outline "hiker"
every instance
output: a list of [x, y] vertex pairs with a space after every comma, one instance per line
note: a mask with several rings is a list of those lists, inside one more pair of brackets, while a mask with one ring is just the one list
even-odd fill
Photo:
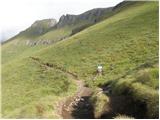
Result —
[[102, 75], [103, 70], [101, 69], [103, 69], [102, 65], [98, 65], [97, 70], [98, 75]]

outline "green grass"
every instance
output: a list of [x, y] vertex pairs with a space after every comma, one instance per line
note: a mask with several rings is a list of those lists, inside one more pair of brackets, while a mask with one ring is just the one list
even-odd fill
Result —
[[159, 115], [159, 95], [158, 91], [153, 90], [150, 88], [144, 85], [138, 83], [134, 83], [133, 85], [132, 83], [132, 87], [131, 89], [133, 96], [135, 100], [139, 100], [140, 101], [146, 103], [147, 109], [146, 117], [147, 116], [149, 118], [157, 118]]
[[[140, 6], [136, 6], [130, 7], [127, 11], [123, 11], [111, 17], [100, 23], [88, 28], [81, 32], [71, 37], [66, 41], [60, 42], [53, 46], [48, 47], [39, 51], [36, 55], [40, 57], [44, 61], [49, 61], [50, 62], [66, 68], [67, 70], [76, 73], [80, 77], [84, 79], [88, 82], [92, 80], [97, 64], [101, 63], [104, 68], [104, 75], [100, 83], [98, 82], [97, 84], [108, 82], [105, 80], [113, 80], [120, 77], [128, 71], [133, 69], [138, 66], [147, 62], [153, 59], [157, 59], [158, 53], [158, 4], [155, 2], [149, 2]], [[110, 65], [113, 65], [113, 70], [110, 70]], [[146, 8], [150, 7], [150, 9]]]
[[[46, 101], [48, 96], [50, 98], [48, 99], [53, 99], [52, 101], [48, 101], [48, 104], [51, 104], [54, 108], [55, 106], [51, 103], [58, 101], [54, 98], [57, 96], [61, 97], [61, 99], [65, 96], [73, 94], [76, 89], [74, 88], [76, 88], [74, 84], [71, 80], [71, 79], [67, 77], [67, 75], [62, 72], [55, 69], [47, 68], [43, 67], [36, 63], [32, 60], [28, 58], [24, 58], [26, 59], [21, 59], [21, 61], [14, 61], [2, 66], [2, 111], [3, 117], [7, 118], [8, 117], [24, 117], [23, 115], [27, 114], [26, 118], [27, 117], [36, 117], [31, 115], [33, 114], [30, 110], [40, 101], [45, 105], [47, 106], [47, 102], [43, 103], [44, 102], [40, 100], [42, 99], [46, 99]], [[28, 114], [24, 112], [25, 113], [21, 114], [24, 108], [24, 111], [30, 111]], [[17, 114], [17, 110], [18, 108], [18, 112]], [[30, 107], [27, 106], [30, 105]], [[19, 64], [16, 63], [18, 62]], [[46, 109], [48, 108], [43, 108]]]
[[[42, 45], [30, 47], [31, 46], [26, 46], [25, 44], [21, 43], [19, 43], [18, 39], [14, 39], [16, 40], [12, 41], [9, 43], [2, 46], [2, 65], [7, 64], [15, 60], [20, 59], [24, 57], [32, 55], [34, 52], [39, 50], [45, 47], [48, 47], [43, 45]], [[17, 45], [15, 45], [16, 43], [17, 41]]]
[[159, 69], [157, 68], [149, 68], [151, 69], [147, 69], [139, 71], [139, 72], [136, 76], [136, 81], [141, 83], [144, 84], [148, 85], [149, 86], [155, 88], [153, 89], [158, 89], [159, 87]]
[[[143, 4], [139, 2], [128, 7], [99, 23], [88, 28], [64, 40], [49, 46], [37, 46], [33, 47], [25, 46], [23, 38], [14, 38], [17, 39], [2, 45], [2, 117], [9, 118], [17, 118], [21, 117], [32, 118], [57, 118], [55, 103], [57, 103], [56, 96], [58, 100], [63, 99], [68, 95], [72, 95], [75, 91], [75, 86], [71, 79], [63, 72], [53, 69], [46, 69], [40, 66], [29, 58], [29, 56], [39, 57], [44, 62], [52, 63], [68, 71], [77, 74], [79, 78], [83, 80], [91, 87], [95, 87], [111, 82], [115, 83], [114, 90], [118, 92], [115, 94], [122, 94], [124, 89], [129, 88], [134, 99], [142, 101], [146, 99], [147, 107], [147, 114], [149, 118], [157, 117], [158, 94], [156, 89], [158, 88], [158, 68], [150, 68], [142, 69], [142, 73], [134, 72], [136, 74], [131, 74], [130, 78], [121, 79], [128, 71], [132, 71], [137, 67], [148, 62], [158, 61], [158, 2], [146, 2]], [[38, 38], [51, 39], [58, 38], [58, 35], [68, 34], [67, 28], [57, 31], [51, 31]], [[103, 66], [104, 70], [103, 76], [97, 78], [93, 83], [92, 81], [95, 76], [96, 67], [100, 62]], [[102, 99], [98, 98], [100, 102], [97, 106], [98, 112], [101, 108], [103, 103], [103, 96]], [[51, 115], [52, 110], [55, 114], [55, 116]], [[146, 73], [150, 77], [145, 77]], [[18, 41], [17, 45], [14, 44]]]
[[102, 93], [100, 93], [97, 91], [95, 92], [94, 92], [91, 98], [92, 103], [93, 101], [94, 112], [94, 116], [96, 119], [100, 118], [107, 106], [110, 106], [108, 105], [109, 103], [109, 97]]
[[48, 39], [46, 40], [51, 40], [55, 42], [56, 42], [63, 39], [63, 38], [68, 37], [71, 33], [71, 29], [69, 27], [65, 27], [63, 28], [52, 30], [46, 33], [38, 38], [36, 39], [40, 39], [41, 41], [41, 39], [45, 40]]
[[132, 82], [128, 79], [124, 79], [120, 80], [113, 85], [115, 86], [112, 86], [113, 93], [111, 94], [115, 95], [119, 95], [117, 96], [124, 95], [131, 96], [133, 100], [139, 102], [137, 103], [142, 103], [146, 105], [146, 110], [142, 108], [141, 108], [143, 113], [144, 112], [145, 112], [145, 116], [148, 118], [157, 118], [159, 113], [158, 111], [159, 105], [158, 97], [159, 97], [158, 91], [157, 91], [152, 88], [147, 86], [140, 83], [134, 82]]
[[144, 109], [142, 109], [145, 113], [148, 118], [157, 118], [157, 117], [159, 113], [158, 108], [159, 110], [159, 94], [157, 88], [158, 90], [158, 84], [159, 86], [158, 79], [158, 74], [157, 72], [158, 68], [156, 67], [152, 67], [154, 68], [147, 68], [141, 69], [125, 77], [111, 83], [110, 83], [112, 86], [112, 94], [117, 96], [124, 95], [131, 96], [133, 100], [146, 105], [146, 110]]
[[[66, 41], [59, 42], [55, 46], [51, 46], [45, 49], [39, 51], [38, 56], [44, 61], [48, 61], [48, 60], [52, 63], [62, 67], [77, 74], [81, 79], [84, 79], [89, 86], [96, 86], [105, 84], [109, 81], [113, 81], [120, 78], [130, 71], [134, 70], [137, 67], [148, 62], [158, 61], [158, 2], [145, 2], [147, 3], [137, 6], [132, 6], [125, 11], [120, 12], [113, 16], [73, 36]], [[131, 96], [136, 100], [143, 102], [146, 100], [147, 111], [146, 112], [146, 117], [151, 118], [158, 118], [158, 92], [152, 88], [158, 88], [157, 70], [151, 69], [151, 79], [142, 84], [140, 83], [136, 83], [132, 84], [132, 82], [128, 81], [120, 83], [120, 86], [115, 88], [119, 94], [125, 92], [126, 88], [132, 92]], [[104, 75], [96, 79], [94, 83], [91, 83], [95, 75], [96, 67], [100, 62], [104, 68]], [[113, 67], [112, 71], [110, 68], [111, 64]], [[100, 109], [96, 105], [95, 109]], [[99, 105], [104, 103], [100, 101]]]

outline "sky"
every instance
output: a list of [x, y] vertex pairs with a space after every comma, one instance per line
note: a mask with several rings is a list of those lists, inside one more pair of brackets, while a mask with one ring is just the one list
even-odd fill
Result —
[[5, 40], [17, 34], [21, 31], [24, 30], [31, 25], [34, 21], [43, 19], [52, 18], [56, 19], [58, 21], [60, 17], [61, 16], [67, 14], [76, 14], [74, 15], [80, 14], [88, 10], [95, 8], [105, 8], [109, 7], [114, 6], [124, 0], [0, 0], [0, 41]]

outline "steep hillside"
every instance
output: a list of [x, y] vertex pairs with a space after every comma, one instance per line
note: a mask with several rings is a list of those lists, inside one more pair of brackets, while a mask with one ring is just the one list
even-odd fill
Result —
[[5, 42], [9, 42], [12, 40], [18, 39], [17, 38], [22, 40], [27, 39], [34, 39], [36, 37], [41, 35], [45, 33], [51, 28], [57, 24], [55, 23], [57, 23], [55, 19], [45, 19], [43, 20], [38, 20], [33, 23], [30, 27], [23, 31], [19, 33], [19, 34], [7, 41]]
[[3, 60], [2, 58], [2, 63], [6, 63], [10, 61], [10, 60], [18, 57], [19, 56], [23, 56], [31, 51], [37, 50], [45, 47], [51, 44], [53, 44], [70, 36], [77, 33], [78, 32], [93, 24], [94, 24], [101, 20], [101, 17], [106, 15], [110, 13], [112, 8], [97, 8], [99, 9], [94, 9], [86, 12], [79, 15], [68, 15], [64, 16], [64, 14], [60, 19], [58, 23], [57, 23], [55, 19], [49, 19], [39, 20], [35, 22], [28, 28], [9, 40], [3, 43], [2, 52], [5, 54], [2, 54]]
[[[111, 84], [115, 80], [119, 80], [124, 78], [128, 81], [126, 86], [125, 82], [121, 85], [126, 90], [135, 92], [124, 93], [120, 89], [121, 87], [117, 89], [123, 93], [117, 94], [118, 96], [126, 94], [131, 97], [131, 103], [134, 101], [136, 105], [141, 104], [146, 100], [144, 104], [144, 108], [137, 106], [137, 109], [127, 110], [131, 112], [117, 110], [116, 112], [125, 114], [132, 115], [137, 118], [158, 118], [158, 94], [157, 87], [151, 87], [145, 84], [138, 81], [134, 82], [132, 80], [137, 79], [133, 77], [129, 84], [128, 85], [129, 80], [125, 78], [133, 72], [145, 69], [149, 69], [154, 68], [155, 70], [156, 77], [148, 79], [147, 81], [154, 86], [158, 86], [158, 79], [157, 75], [158, 71], [158, 67], [154, 65], [158, 62], [158, 3], [154, 2], [142, 2], [131, 5], [127, 8], [111, 17], [73, 36], [66, 41], [60, 42], [54, 46], [49, 47], [40, 51], [36, 56], [42, 60], [50, 63], [55, 64], [66, 69], [66, 71], [70, 71], [73, 73], [77, 74], [79, 78], [85, 80], [88, 85], [93, 87], [97, 86], [101, 86]], [[96, 68], [98, 64], [102, 64], [104, 69], [103, 76], [96, 76]], [[143, 111], [144, 112], [143, 116], [137, 114]], [[130, 88], [125, 88], [127, 86], [130, 86]], [[128, 106], [129, 108], [133, 108], [132, 106]], [[150, 89], [148, 91], [145, 89]], [[145, 91], [144, 93], [140, 91]], [[128, 99], [124, 97], [123, 99]]]
[[62, 40], [72, 35], [77, 33], [86, 28], [92, 25], [97, 23], [99, 20], [100, 22], [102, 17], [107, 15], [108, 14], [112, 11], [112, 8], [98, 8], [96, 9], [90, 10], [79, 15], [72, 15], [66, 14], [68, 15], [62, 15], [59, 20], [57, 24], [46, 33], [38, 38], [36, 39], [40, 39], [43, 40], [48, 39], [55, 42]]
[[116, 14], [124, 9], [126, 9], [131, 5], [136, 4], [136, 2], [129, 2], [125, 1], [121, 3], [114, 7], [106, 8], [98, 8], [90, 10], [79, 15], [63, 15], [60, 19], [58, 23], [56, 25], [56, 20], [52, 19], [49, 19], [39, 20], [34, 23], [28, 28], [9, 40], [3, 43], [2, 52], [5, 54], [2, 54], [3, 60], [2, 58], [2, 63], [7, 63], [11, 60], [20, 56], [24, 56], [31, 52], [32, 51], [38, 50], [42, 48], [46, 47], [57, 42], [61, 40], [63, 40], [83, 30], [88, 27], [101, 21]]
[[[158, 44], [158, 24], [157, 26], [158, 20], [156, 3], [152, 2], [147, 3], [140, 3], [142, 2], [135, 4], [128, 9], [117, 14], [94, 26], [90, 27], [79, 33], [71, 37], [66, 41], [59, 42], [55, 46], [51, 46], [45, 49], [40, 50], [39, 55], [42, 59], [52, 63], [59, 64], [67, 69], [76, 73], [81, 77], [84, 77], [86, 80], [86, 77], [91, 78], [95, 70], [96, 64], [103, 64], [107, 80], [108, 79], [114, 79], [121, 76], [126, 71], [131, 70], [135, 67], [153, 59], [157, 59], [158, 55], [158, 50], [157, 52]], [[111, 73], [109, 69], [112, 63], [114, 69]], [[145, 9], [149, 6], [151, 6], [149, 10]], [[115, 76], [113, 78], [109, 75]]]
[[[58, 24], [55, 19], [47, 19], [35, 21], [30, 27], [25, 30], [21, 32], [17, 35], [14, 37], [10, 39], [12, 40], [17, 39], [21, 39], [20, 43], [26, 40], [26, 45], [30, 44], [29, 43], [29, 42], [33, 44], [30, 45], [37, 45], [47, 41], [48, 43], [52, 41], [56, 41], [64, 39], [64, 38], [69, 36], [72, 34], [72, 30], [78, 27], [79, 28], [83, 27], [83, 29], [91, 25], [96, 23], [96, 22], [100, 21], [101, 17], [111, 12], [112, 8], [98, 8], [86, 12], [79, 15], [71, 15], [67, 14], [66, 16], [64, 15], [61, 16], [59, 22], [58, 20]], [[28, 40], [32, 39], [31, 41]]]
[[61, 40], [63, 40], [81, 31], [90, 26], [107, 18], [116, 14], [124, 9], [126, 9], [131, 5], [136, 4], [136, 2], [129, 2], [125, 1], [113, 7], [107, 8], [98, 8], [90, 10], [79, 15], [63, 15], [60, 19], [58, 23], [56, 25], [56, 20], [52, 19], [49, 19], [39, 20], [34, 23], [28, 28], [9, 40], [3, 43], [2, 50], [3, 54], [2, 55], [2, 64], [7, 63], [16, 58], [24, 56], [30, 54], [31, 51], [35, 51], [48, 46], [49, 45], [53, 44]]
[[[61, 116], [57, 112], [57, 101], [60, 101], [68, 96], [72, 96], [76, 92], [76, 87], [73, 79], [66, 73], [70, 73], [77, 76], [77, 79], [80, 79], [84, 81], [86, 85], [93, 89], [94, 93], [91, 99], [94, 109], [93, 107], [94, 118], [113, 118], [119, 114], [126, 115], [137, 118], [158, 118], [158, 71], [158, 2], [130, 2], [117, 6], [118, 10], [108, 17], [103, 21], [91, 26], [76, 34], [62, 41], [44, 47], [42, 45], [31, 47], [24, 45], [16, 49], [11, 45], [16, 44], [16, 40], [2, 46], [2, 115], [6, 118], [53, 118], [58, 118]], [[101, 76], [96, 75], [96, 68], [98, 64], [103, 64], [103, 75]], [[52, 30], [39, 37], [49, 38], [48, 37], [52, 38]], [[103, 95], [96, 94], [97, 87], [103, 89]], [[66, 31], [58, 31], [56, 35], [62, 32], [65, 34], [68, 28], [65, 25]], [[24, 52], [19, 52], [23, 49]], [[138, 114], [143, 112], [143, 114]]]

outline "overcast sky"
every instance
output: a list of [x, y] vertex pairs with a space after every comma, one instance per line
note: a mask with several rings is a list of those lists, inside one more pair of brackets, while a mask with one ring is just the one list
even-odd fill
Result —
[[61, 15], [62, 16], [64, 14], [79, 14], [91, 9], [96, 8], [110, 7], [115, 5], [124, 0], [0, 0], [0, 40], [9, 38], [10, 37], [14, 36], [14, 35], [30, 26], [34, 21], [49, 18], [54, 18], [58, 21]]

